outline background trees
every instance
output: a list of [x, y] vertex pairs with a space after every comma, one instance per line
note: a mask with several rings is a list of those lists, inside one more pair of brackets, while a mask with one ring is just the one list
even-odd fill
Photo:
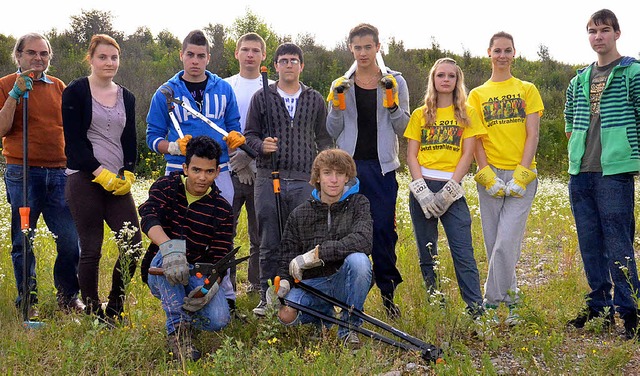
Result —
[[[54, 55], [49, 72], [68, 83], [74, 79], [88, 74], [88, 66], [84, 59], [90, 38], [97, 33], [105, 33], [115, 37], [122, 49], [121, 63], [117, 80], [135, 93], [137, 100], [137, 120], [141, 159], [138, 173], [149, 174], [163, 162], [146, 148], [145, 142], [146, 116], [151, 98], [157, 87], [181, 69], [182, 65], [179, 60], [182, 36], [176, 36], [165, 29], [154, 36], [147, 27], [141, 26], [133, 34], [127, 35], [112, 28], [112, 13], [96, 10], [89, 10], [70, 17], [69, 30], [60, 31], [53, 29], [46, 34], [52, 45]], [[332, 80], [345, 72], [354, 60], [348, 50], [346, 39], [329, 50], [323, 46], [317, 44], [313, 35], [303, 34], [293, 38], [289, 35], [279, 36], [257, 15], [249, 11], [244, 17], [234, 20], [231, 26], [209, 24], [202, 28], [211, 41], [211, 62], [208, 69], [222, 77], [227, 77], [237, 73], [239, 67], [234, 55], [237, 38], [247, 32], [252, 31], [262, 35], [267, 44], [267, 59], [265, 63], [271, 78], [276, 78], [272, 62], [273, 53], [279, 44], [286, 41], [293, 41], [304, 50], [305, 68], [300, 79], [323, 94], [328, 92]], [[541, 121], [540, 147], [538, 151], [539, 169], [542, 174], [562, 175], [566, 169], [566, 142], [563, 117], [564, 92], [577, 67], [566, 65], [553, 60], [547, 47], [541, 44], [538, 54], [540, 61], [529, 61], [523, 58], [517, 58], [512, 71], [516, 77], [533, 82], [539, 89], [545, 104], [545, 113]], [[392, 38], [383, 54], [387, 66], [403, 73], [410, 91], [411, 111], [421, 105], [426, 87], [426, 78], [431, 65], [439, 58], [447, 56], [455, 59], [464, 71], [467, 86], [470, 90], [486, 81], [490, 75], [490, 60], [486, 57], [473, 57], [467, 50], [461, 56], [442, 49], [436, 40], [431, 40], [431, 47], [423, 49], [405, 49], [403, 42]], [[10, 56], [15, 40], [13, 36], [0, 35], [0, 74], [5, 75], [14, 71], [15, 67]], [[405, 148], [403, 143], [400, 148], [403, 153]]]

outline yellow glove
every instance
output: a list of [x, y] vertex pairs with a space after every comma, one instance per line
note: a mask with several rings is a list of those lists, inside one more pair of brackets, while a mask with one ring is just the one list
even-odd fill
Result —
[[352, 81], [343, 76], [341, 76], [334, 81], [331, 89], [327, 99], [328, 103], [330, 100], [335, 108], [340, 106], [339, 91], [342, 90], [341, 94], [345, 92], [352, 86]]
[[226, 141], [228, 148], [233, 149], [237, 148], [242, 145], [246, 142], [246, 138], [240, 133], [236, 131], [230, 131], [227, 136], [223, 138]]
[[191, 140], [192, 136], [192, 135], [187, 134], [189, 135], [186, 135], [182, 138], [180, 138], [173, 142], [169, 142], [168, 151], [169, 154], [174, 155], [186, 155], [186, 148], [189, 141]]
[[379, 84], [384, 88], [383, 103], [384, 108], [394, 108], [399, 105], [398, 86], [396, 79], [390, 74], [382, 77]]
[[105, 168], [104, 168], [97, 177], [91, 181], [101, 185], [107, 192], [112, 192], [122, 185], [123, 179], [120, 178], [114, 173]]
[[505, 194], [520, 198], [524, 196], [526, 189], [527, 185], [536, 179], [537, 174], [521, 165], [518, 165], [514, 171], [512, 179], [508, 182], [506, 187]]
[[474, 177], [474, 180], [483, 186], [484, 186], [488, 194], [494, 197], [503, 197], [505, 194], [505, 189], [506, 187], [504, 181], [498, 177], [488, 164], [487, 166], [478, 171]]
[[124, 195], [130, 192], [130, 190], [132, 186], [135, 181], [135, 176], [132, 172], [125, 170], [123, 174], [124, 175], [118, 175], [119, 178], [122, 182], [115, 190], [113, 193], [115, 195]]

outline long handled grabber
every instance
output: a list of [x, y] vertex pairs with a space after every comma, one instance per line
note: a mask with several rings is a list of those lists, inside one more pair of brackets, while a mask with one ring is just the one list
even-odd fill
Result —
[[21, 305], [23, 317], [23, 326], [26, 328], [39, 328], [45, 324], [37, 321], [31, 321], [29, 315], [31, 300], [29, 285], [29, 281], [30, 277], [28, 267], [28, 256], [30, 247], [30, 243], [29, 239], [30, 235], [30, 210], [28, 198], [28, 178], [29, 174], [28, 159], [28, 105], [29, 91], [25, 91], [23, 98], [23, 162], [22, 166], [23, 176], [22, 186], [23, 200], [23, 206], [19, 208], [19, 212], [21, 220], [21, 229], [23, 233], [22, 256], [22, 272], [23, 276], [22, 285], [22, 296]]
[[[286, 299], [281, 299], [281, 303], [308, 314], [321, 320], [333, 323], [382, 342], [405, 350], [419, 352], [424, 360], [437, 363], [443, 363], [443, 350], [397, 329], [365, 313], [318, 290], [299, 281], [296, 281], [296, 286], [335, 306], [339, 307], [371, 324], [392, 334], [408, 343], [400, 342], [376, 332], [358, 326], [354, 326], [349, 322], [325, 314]], [[277, 290], [279, 287], [280, 278], [276, 277], [275, 285]]]
[[[376, 56], [376, 61], [381, 71], [382, 76], [386, 76], [388, 74], [388, 70], [385, 64], [381, 53], [377, 51]], [[339, 108], [342, 110], [346, 110], [346, 104], [344, 94], [344, 89], [345, 88], [341, 87], [336, 88], [338, 95]], [[393, 102], [393, 83], [388, 81], [385, 85], [385, 92], [387, 103]], [[350, 67], [343, 76], [347, 79], [354, 73], [357, 68], [357, 61], [354, 61]]]
[[[200, 278], [205, 277], [205, 282], [200, 291], [196, 292], [193, 297], [198, 298], [203, 297], [220, 277], [225, 275], [227, 269], [237, 265], [246, 260], [251, 256], [247, 256], [237, 259], [232, 259], [241, 247], [237, 247], [230, 252], [217, 262], [215, 264], [207, 263], [195, 263], [193, 268], [190, 271], [190, 275]], [[150, 267], [147, 274], [154, 275], [164, 275], [164, 268]]]
[[[279, 173], [277, 163], [277, 156], [275, 151], [271, 155], [273, 188], [279, 227], [280, 235], [282, 235], [284, 228], [284, 220], [282, 210], [280, 193], [281, 191]], [[263, 94], [265, 102], [265, 109], [267, 124], [267, 132], [268, 136], [273, 137], [275, 136], [275, 132], [271, 115], [270, 107], [268, 79], [266, 66], [261, 66], [261, 73], [263, 85]]]
[[[168, 85], [162, 85], [159, 90], [166, 98], [168, 103], [170, 102], [178, 105], [197, 118], [204, 122], [217, 132], [222, 135], [225, 140], [229, 134], [227, 131], [216, 124], [210, 119], [191, 107], [189, 103], [173, 97], [173, 91]], [[244, 143], [238, 147], [248, 154], [252, 158], [256, 157], [258, 154], [245, 143]], [[171, 107], [169, 113], [174, 126], [179, 135], [182, 133]]]

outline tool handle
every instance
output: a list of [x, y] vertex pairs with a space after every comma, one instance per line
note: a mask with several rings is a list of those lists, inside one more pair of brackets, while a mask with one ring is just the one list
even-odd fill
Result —
[[164, 275], [164, 272], [163, 268], [155, 267], [150, 267], [148, 270], [148, 274], [151, 275]]
[[19, 211], [21, 222], [21, 230], [28, 230], [30, 227], [30, 222], [29, 218], [30, 214], [30, 207], [21, 207], [20, 206]]
[[258, 156], [257, 152], [250, 147], [245, 143], [238, 147], [242, 150], [253, 159], [254, 159]]
[[274, 285], [275, 293], [277, 294], [280, 287], [280, 280], [281, 280], [280, 276], [276, 276], [274, 279]]
[[385, 84], [385, 93], [387, 101], [387, 105], [388, 103], [389, 107], [393, 107], [391, 105], [394, 101], [393, 90], [393, 84], [391, 81], [387, 81]]
[[336, 89], [339, 105], [339, 109], [344, 111], [346, 108], [346, 103], [345, 99], [344, 88], [341, 86], [340, 86], [336, 88]]

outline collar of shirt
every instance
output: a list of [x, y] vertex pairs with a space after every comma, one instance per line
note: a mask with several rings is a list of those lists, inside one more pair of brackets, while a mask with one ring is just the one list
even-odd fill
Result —
[[[35, 81], [42, 81], [49, 84], [53, 84], [53, 81], [52, 81], [48, 78], [44, 72], [43, 72], [40, 79], [34, 80]], [[21, 69], [19, 68], [17, 72], [19, 74], [21, 73]]]

